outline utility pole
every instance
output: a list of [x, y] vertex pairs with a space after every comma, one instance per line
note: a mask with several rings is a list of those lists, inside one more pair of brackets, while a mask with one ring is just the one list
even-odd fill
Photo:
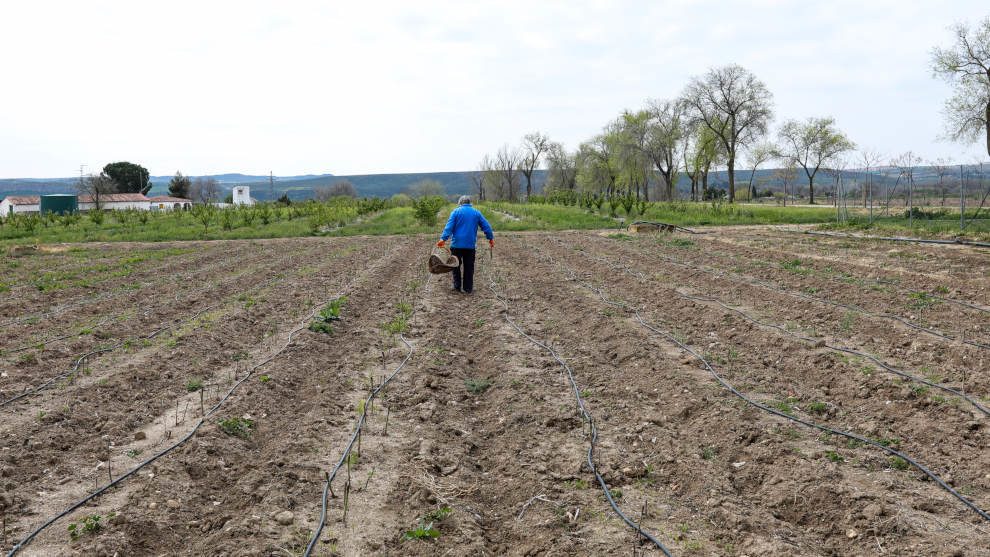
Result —
[[275, 201], [275, 195], [274, 182], [273, 173], [274, 172], [270, 171], [270, 195], [271, 201]]
[[965, 225], [965, 190], [963, 169], [963, 165], [960, 164], [960, 185], [961, 207], [961, 223], [960, 232], [964, 231]]

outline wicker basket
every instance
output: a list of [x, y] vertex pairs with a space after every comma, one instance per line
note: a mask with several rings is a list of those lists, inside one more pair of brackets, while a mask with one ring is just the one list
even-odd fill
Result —
[[442, 248], [443, 254], [434, 253], [430, 255], [428, 262], [429, 271], [433, 274], [442, 274], [450, 272], [459, 267], [459, 259], [451, 253], [448, 248]]

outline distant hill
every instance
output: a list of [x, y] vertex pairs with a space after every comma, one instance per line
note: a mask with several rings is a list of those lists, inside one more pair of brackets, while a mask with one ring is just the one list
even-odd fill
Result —
[[[443, 185], [448, 195], [459, 195], [472, 192], [471, 171], [448, 172], [348, 175], [310, 174], [291, 176], [275, 176], [275, 198], [287, 193], [292, 200], [304, 200], [314, 197], [314, 188], [328, 186], [343, 180], [351, 181], [360, 196], [390, 197], [423, 180], [434, 180]], [[30, 178], [0, 179], [0, 199], [10, 195], [34, 195], [54, 193], [73, 193], [78, 177], [42, 179]], [[270, 200], [269, 176], [227, 173], [205, 176], [216, 178], [225, 194], [239, 184], [251, 187], [251, 196], [259, 200]], [[758, 189], [782, 190], [776, 175], [777, 168], [757, 170], [756, 179]], [[932, 167], [922, 166], [915, 169], [915, 185], [919, 187], [930, 186], [936, 182], [937, 177]], [[898, 172], [896, 168], [884, 168], [874, 173], [873, 180], [875, 185], [896, 183]], [[153, 176], [151, 195], [165, 194], [172, 176]], [[727, 188], [727, 172], [721, 171], [709, 174], [709, 187]], [[816, 179], [816, 193], [819, 186], [824, 186], [823, 192], [831, 189], [832, 178], [824, 171], [820, 171]], [[842, 172], [845, 180], [862, 181], [866, 176], [862, 170], [853, 169]], [[536, 171], [533, 177], [535, 193], [541, 191], [546, 179], [546, 171]], [[751, 173], [743, 168], [736, 171], [736, 187], [745, 187]], [[964, 167], [968, 180], [979, 180], [980, 166], [971, 165]], [[678, 179], [677, 189], [682, 192], [690, 192], [690, 180], [682, 173]], [[803, 170], [798, 169], [796, 183], [797, 187], [808, 186]], [[959, 170], [957, 166], [945, 178], [954, 185], [958, 180]]]

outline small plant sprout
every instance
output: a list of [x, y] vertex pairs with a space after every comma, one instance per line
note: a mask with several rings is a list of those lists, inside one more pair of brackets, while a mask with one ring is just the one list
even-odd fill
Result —
[[199, 391], [203, 389], [203, 379], [199, 377], [190, 378], [187, 384], [187, 392], [194, 392]]
[[[94, 533], [100, 530], [102, 526], [100, 522], [102, 518], [102, 515], [95, 514], [86, 516], [77, 523], [71, 523], [67, 528], [71, 538], [74, 542], [81, 536], [87, 534]], [[113, 517], [117, 514], [112, 512], [107, 515], [108, 519]]]
[[907, 470], [909, 465], [906, 460], [898, 456], [894, 456], [889, 459], [890, 466], [897, 470]]
[[242, 437], [248, 437], [254, 428], [254, 421], [240, 417], [233, 417], [235, 418], [223, 419], [218, 422], [221, 430], [230, 435]]
[[465, 380], [465, 384], [468, 390], [473, 393], [478, 394], [485, 392], [493, 383], [492, 379], [484, 378], [470, 378]]

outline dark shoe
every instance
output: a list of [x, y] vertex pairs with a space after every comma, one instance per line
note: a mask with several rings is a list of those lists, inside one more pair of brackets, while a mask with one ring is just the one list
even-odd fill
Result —
[[466, 294], [472, 294], [473, 292], [473, 290], [464, 290], [463, 292]]
[[454, 293], [459, 293], [460, 291], [460, 289], [458, 288], [451, 288], [451, 292]]

